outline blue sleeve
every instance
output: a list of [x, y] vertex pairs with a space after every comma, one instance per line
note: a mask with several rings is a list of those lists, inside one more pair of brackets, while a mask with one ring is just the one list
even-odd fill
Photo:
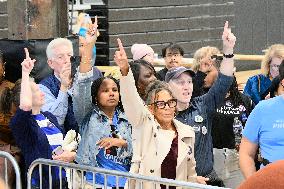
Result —
[[57, 119], [59, 124], [61, 125], [65, 124], [64, 123], [68, 108], [68, 96], [67, 92], [63, 92], [59, 90], [58, 96], [56, 98], [47, 87], [43, 85], [39, 84], [39, 87], [41, 91], [45, 94], [45, 103], [42, 107], [41, 110], [43, 111], [47, 111], [53, 114]]
[[242, 135], [250, 141], [256, 144], [258, 144], [259, 138], [259, 134], [261, 126], [261, 116], [262, 118], [261, 111], [261, 104], [258, 104], [252, 111], [248, 118], [247, 123], [246, 121], [245, 127], [243, 131]]
[[93, 66], [93, 80], [95, 80], [99, 78], [103, 77], [103, 75], [101, 71], [95, 66]]
[[259, 91], [259, 86], [258, 75], [257, 75], [250, 77], [248, 80], [244, 89], [244, 94], [245, 94], [251, 97], [251, 98], [255, 104], [258, 104], [261, 99], [261, 97]]
[[92, 70], [86, 73], [79, 73], [78, 76], [75, 81], [73, 87], [73, 97], [72, 95], [73, 101], [73, 109], [75, 117], [80, 127], [82, 124], [82, 122], [84, 118], [89, 112], [93, 110], [93, 106], [91, 92], [91, 88], [94, 76], [93, 75], [94, 71]]
[[221, 105], [222, 102], [224, 102], [225, 97], [227, 93], [228, 92], [233, 80], [233, 77], [229, 76], [227, 76], [219, 72], [217, 80], [215, 81], [213, 85], [208, 92], [204, 95], [200, 97], [196, 97], [198, 98], [202, 98], [200, 99], [203, 100], [205, 105], [207, 106], [207, 112], [215, 111], [218, 106]]

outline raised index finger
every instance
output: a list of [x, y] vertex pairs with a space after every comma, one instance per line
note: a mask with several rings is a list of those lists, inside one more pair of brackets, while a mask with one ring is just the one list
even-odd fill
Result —
[[25, 53], [26, 57], [26, 59], [30, 58], [28, 49], [26, 48], [24, 48]]
[[227, 20], [224, 25], [224, 31], [227, 31], [229, 27], [229, 24]]
[[95, 19], [94, 24], [97, 25], [98, 21], [97, 20], [97, 16], [95, 16]]
[[118, 37], [117, 40], [120, 52], [125, 52], [124, 48], [120, 39]]

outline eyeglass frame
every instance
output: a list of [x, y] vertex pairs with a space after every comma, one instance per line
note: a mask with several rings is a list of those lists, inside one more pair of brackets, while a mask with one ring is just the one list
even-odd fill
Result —
[[[171, 99], [166, 102], [164, 101], [156, 101], [148, 105], [155, 105], [156, 108], [160, 109], [164, 109], [166, 106], [167, 104], [169, 108], [172, 108], [176, 107], [177, 105], [177, 99]], [[171, 107], [169, 103], [171, 102], [175, 102], [175, 105], [172, 107]], [[157, 105], [157, 103], [163, 103], [163, 106], [162, 107]]]

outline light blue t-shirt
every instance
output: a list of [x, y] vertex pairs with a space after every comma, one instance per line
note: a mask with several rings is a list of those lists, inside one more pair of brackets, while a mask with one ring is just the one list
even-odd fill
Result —
[[272, 162], [279, 160], [284, 159], [284, 100], [283, 96], [278, 96], [271, 99], [262, 101], [256, 106], [249, 116], [243, 131], [243, 136], [255, 144], [259, 144], [262, 157]]

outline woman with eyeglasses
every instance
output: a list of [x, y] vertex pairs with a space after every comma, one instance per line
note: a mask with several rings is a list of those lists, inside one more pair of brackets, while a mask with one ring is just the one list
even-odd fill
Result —
[[[119, 84], [117, 80], [112, 77], [103, 77], [93, 81], [93, 69], [91, 63], [89, 62], [80, 64], [78, 77], [75, 82], [73, 94], [73, 106], [74, 114], [79, 125], [79, 131], [82, 137], [77, 153], [76, 162], [79, 164], [97, 167], [124, 172], [129, 172], [132, 154], [131, 133], [131, 128], [120, 101], [119, 88]], [[86, 183], [84, 188], [94, 188], [93, 183], [95, 183], [97, 188], [104, 188], [105, 183], [110, 188], [117, 188], [116, 177], [108, 175], [107, 180], [104, 180], [104, 175], [87, 172], [85, 176], [86, 178]], [[127, 179], [124, 178], [118, 178], [118, 187], [123, 188]]]
[[282, 44], [274, 44], [269, 47], [266, 52], [262, 61], [261, 66], [261, 74], [256, 75], [249, 78], [244, 89], [244, 94], [250, 96], [254, 103], [258, 104], [260, 100], [264, 100], [266, 96], [267, 96], [269, 92], [269, 88], [271, 85], [271, 80], [278, 76], [279, 74], [279, 67], [281, 63], [284, 58], [284, 45]]
[[[126, 114], [132, 126], [133, 152], [132, 162], [130, 172], [149, 176], [180, 180], [182, 181], [197, 182], [205, 184], [206, 178], [200, 177], [197, 176], [195, 171], [194, 148], [194, 132], [192, 128], [174, 119], [177, 102], [173, 96], [166, 83], [159, 81], [155, 81], [149, 84], [145, 94], [145, 103], [140, 97], [135, 86], [134, 78], [128, 62], [127, 56], [119, 38], [118, 40], [119, 50], [115, 52], [114, 59], [121, 71], [122, 76], [120, 80], [121, 90], [121, 97], [123, 106]], [[143, 188], [152, 188], [152, 183], [144, 182], [143, 184]], [[136, 186], [134, 182], [130, 182], [129, 188], [133, 189], [140, 186]], [[162, 184], [155, 187], [166, 188]], [[171, 189], [176, 187], [170, 187]]]

